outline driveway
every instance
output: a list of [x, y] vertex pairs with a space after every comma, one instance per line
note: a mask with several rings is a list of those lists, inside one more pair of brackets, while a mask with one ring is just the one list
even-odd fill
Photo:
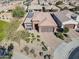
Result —
[[57, 38], [53, 33], [54, 32], [44, 32], [42, 33], [41, 31], [40, 36], [41, 34], [41, 39], [46, 42], [46, 43], [52, 50], [52, 54], [53, 52], [63, 41], [62, 40]]

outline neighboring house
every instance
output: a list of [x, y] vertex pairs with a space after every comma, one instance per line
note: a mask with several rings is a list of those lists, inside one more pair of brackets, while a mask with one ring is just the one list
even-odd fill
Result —
[[69, 4], [70, 3], [76, 6], [78, 6], [79, 4], [79, 0], [64, 0], [65, 3]]
[[62, 4], [57, 6], [61, 9], [71, 9], [69, 10], [74, 9], [75, 9], [75, 7], [67, 4]]
[[40, 5], [30, 5], [28, 9], [30, 11], [42, 11], [42, 6]]
[[54, 32], [56, 30], [57, 26], [57, 25], [53, 19], [50, 13], [44, 12], [36, 12], [33, 14], [34, 13], [27, 14], [31, 16], [27, 16], [24, 22], [24, 24], [23, 24], [26, 29], [35, 30], [37, 30], [39, 32]]
[[[31, 2], [31, 6], [30, 4], [28, 10], [31, 11], [43, 11], [47, 12], [54, 11], [60, 11], [60, 8], [56, 7], [55, 5], [51, 4], [52, 2], [51, 3], [49, 2], [53, 0], [39, 0], [40, 4], [38, 4], [38, 0], [34, 0]], [[27, 10], [27, 5], [26, 8]]]
[[77, 15], [74, 13], [68, 10], [63, 10], [65, 11], [56, 12], [53, 14], [52, 15], [52, 16], [59, 27], [63, 28], [66, 27], [70, 28], [75, 29], [77, 28], [78, 22], [76, 21]]
[[0, 13], [2, 11], [6, 11], [11, 10], [16, 8], [16, 6], [22, 6], [22, 1], [13, 1], [9, 3], [0, 3]]
[[[30, 11], [46, 11], [44, 12], [51, 11], [59, 11], [61, 10], [57, 7], [53, 5], [49, 6], [51, 5], [41, 6], [43, 5], [30, 5], [28, 9]], [[27, 8], [26, 7], [26, 9], [27, 9]]]
[[54, 14], [51, 14], [47, 12], [36, 12], [32, 13], [34, 12], [29, 12], [25, 19], [24, 23], [23, 24], [24, 28], [28, 30], [37, 30], [39, 32], [54, 32], [58, 27], [62, 28], [66, 27], [70, 29], [75, 29], [79, 28], [79, 24], [78, 19], [79, 17], [77, 17], [78, 15], [68, 10], [63, 10], [63, 11], [52, 13]]
[[60, 8], [59, 8], [54, 5], [46, 5], [45, 7], [44, 5], [45, 11], [49, 11], [47, 12], [52, 11], [50, 12], [54, 11], [52, 12], [60, 11]]

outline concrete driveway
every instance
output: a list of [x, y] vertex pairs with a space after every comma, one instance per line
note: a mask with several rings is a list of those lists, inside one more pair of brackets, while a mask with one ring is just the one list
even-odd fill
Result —
[[42, 33], [41, 31], [40, 35], [42, 36], [40, 36], [42, 40], [46, 42], [47, 45], [51, 48], [52, 48], [52, 54], [53, 52], [63, 41], [55, 36], [53, 33], [54, 32], [44, 32]]

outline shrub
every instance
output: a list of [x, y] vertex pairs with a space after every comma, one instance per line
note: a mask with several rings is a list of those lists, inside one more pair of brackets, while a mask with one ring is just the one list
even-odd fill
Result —
[[32, 49], [31, 48], [30, 53], [34, 54], [36, 52], [34, 51], [36, 50]]
[[66, 37], [68, 37], [68, 35], [66, 34], [62, 34]]
[[38, 38], [40, 38], [40, 35], [37, 35]]
[[31, 36], [34, 37], [34, 34], [32, 32]]
[[31, 48], [30, 53], [32, 53], [35, 58], [37, 55], [36, 56], [35, 51], [36, 50], [32, 49]]
[[48, 49], [46, 45], [45, 46], [44, 42], [41, 42], [42, 46], [43, 45], [42, 49], [43, 51], [47, 51]]
[[9, 9], [8, 12], [12, 12], [12, 9]]
[[31, 41], [32, 44], [33, 42], [36, 38], [32, 38]]
[[26, 38], [25, 40], [28, 44], [30, 42], [30, 38]]
[[37, 41], [40, 41], [40, 39], [37, 39]]
[[30, 33], [26, 31], [21, 31], [20, 30], [19, 35], [21, 38], [26, 40], [27, 37], [30, 37]]
[[8, 51], [12, 51], [14, 47], [12, 43], [8, 46]]
[[23, 49], [26, 53], [28, 56], [29, 52], [29, 47], [27, 46], [26, 45]]
[[69, 32], [69, 30], [66, 26], [63, 31], [65, 33]]
[[39, 52], [39, 55], [42, 56], [43, 56], [43, 52]]
[[15, 8], [12, 12], [13, 17], [19, 17], [17, 18], [22, 17], [25, 15], [25, 12], [23, 8], [18, 6], [18, 7]]
[[46, 47], [42, 47], [43, 52], [44, 51], [47, 51], [47, 48]]
[[64, 40], [64, 37], [62, 33], [58, 32], [59, 33], [55, 33], [56, 37], [60, 38], [60, 39]]
[[44, 59], [47, 59], [45, 58], [51, 59], [51, 55], [50, 54], [46, 54], [45, 56], [44, 54]]

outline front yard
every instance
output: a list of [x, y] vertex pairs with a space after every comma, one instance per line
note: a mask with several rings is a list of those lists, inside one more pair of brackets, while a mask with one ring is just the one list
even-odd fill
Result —
[[[16, 42], [19, 46], [20, 48], [22, 45], [25, 46], [20, 49], [18, 49], [22, 51], [20, 52], [24, 52], [26, 55], [30, 55], [28, 56], [35, 58], [33, 59], [37, 59], [39, 57], [42, 58], [43, 57], [44, 59], [44, 56], [48, 56], [52, 54], [48, 54], [48, 46], [45, 41], [41, 40], [40, 35], [39, 34], [35, 34], [27, 31], [28, 30], [17, 31], [18, 27], [19, 27], [20, 23], [18, 20], [14, 20], [16, 21], [12, 21], [11, 23], [3, 22], [5, 21], [0, 21], [0, 41], [3, 40], [5, 38], [7, 40], [8, 40]], [[9, 57], [2, 57], [4, 58], [1, 57], [0, 59], [6, 59]], [[9, 41], [5, 42], [6, 45], [6, 42], [7, 44], [10, 44], [8, 43], [7, 42], [8, 42]], [[20, 42], [25, 41], [22, 43]], [[15, 47], [16, 49], [18, 48], [16, 47]], [[2, 41], [2, 42], [3, 42], [4, 41]], [[24, 44], [25, 42], [25, 45]], [[50, 58], [50, 57], [49, 56], [49, 58]], [[41, 57], [40, 57], [40, 56], [41, 56]]]
[[[20, 31], [16, 33], [20, 36], [17, 36], [21, 38], [19, 39], [20, 38], [16, 38], [19, 40], [14, 40], [20, 45], [18, 46], [22, 49], [20, 49], [21, 53], [26, 54], [24, 55], [29, 56], [33, 58], [34, 59], [38, 59], [36, 58], [40, 59], [44, 59], [45, 57], [50, 58], [51, 54], [48, 49], [49, 49], [48, 46], [44, 40], [41, 40], [40, 34], [36, 33], [32, 33], [25, 30], [22, 31]], [[16, 48], [17, 48], [17, 47], [16, 46]]]

